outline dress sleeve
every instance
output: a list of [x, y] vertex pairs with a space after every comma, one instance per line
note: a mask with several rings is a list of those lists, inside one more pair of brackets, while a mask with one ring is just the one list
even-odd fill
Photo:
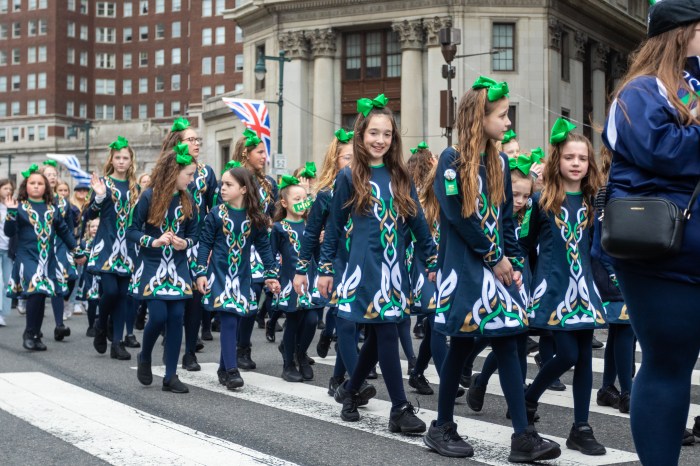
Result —
[[[540, 194], [538, 193], [532, 197], [532, 204], [530, 212], [526, 212], [520, 231], [520, 236], [518, 241], [521, 252], [525, 257], [531, 257], [531, 255], [537, 247], [540, 227], [541, 223], [541, 211], [539, 204]], [[530, 266], [534, 266], [533, 262]]]
[[301, 242], [301, 247], [299, 255], [299, 259], [296, 266], [296, 273], [303, 274], [307, 273], [313, 258], [316, 258], [320, 243], [320, 236], [328, 217], [328, 205], [331, 200], [330, 195], [327, 191], [320, 191], [311, 207], [304, 232]]
[[64, 219], [63, 215], [61, 215], [60, 210], [57, 205], [54, 205], [55, 213], [53, 220], [53, 226], [56, 233], [60, 238], [66, 245], [68, 249], [75, 252], [77, 247], [76, 241], [72, 231], [68, 223]]

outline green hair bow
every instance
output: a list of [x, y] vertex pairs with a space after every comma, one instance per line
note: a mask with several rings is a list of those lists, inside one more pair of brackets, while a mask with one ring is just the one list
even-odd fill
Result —
[[535, 163], [531, 156], [525, 154], [521, 154], [517, 157], [509, 158], [509, 166], [510, 170], [518, 169], [526, 176], [530, 174], [531, 166]]
[[550, 137], [550, 144], [558, 144], [566, 140], [568, 134], [577, 127], [569, 121], [564, 118], [560, 117], [555, 122], [551, 130]]
[[227, 162], [222, 171], [222, 174], [234, 168], [237, 168], [242, 166], [240, 162], [235, 160], [231, 160]]
[[366, 98], [362, 98], [357, 101], [357, 111], [365, 116], [366, 118], [373, 108], [384, 108], [388, 104], [389, 100], [384, 94], [379, 94], [376, 98], [372, 99]]
[[507, 96], [508, 98], [509, 90], [507, 82], [498, 82], [490, 78], [481, 75], [474, 83], [471, 87], [476, 90], [484, 88], [488, 90], [487, 97], [490, 102], [493, 102]]
[[420, 150], [425, 150], [430, 149], [425, 141], [421, 141], [415, 148], [411, 148], [410, 151], [413, 155], [414, 154]]
[[354, 135], [353, 131], [346, 132], [345, 129], [341, 128], [337, 130], [336, 130], [334, 134], [338, 141], [345, 144], [349, 143], [352, 139]]
[[537, 147], [537, 148], [531, 150], [530, 154], [533, 164], [537, 164], [541, 162], [545, 157], [544, 151], [541, 147]]
[[176, 132], [183, 131], [189, 128], [190, 124], [188, 120], [187, 119], [183, 117], [179, 117], [174, 121], [172, 126], [171, 128], [171, 132]]
[[504, 137], [502, 141], [501, 140], [502, 144], [505, 144], [518, 137], [514, 130], [510, 129], [504, 135]]
[[54, 168], [57, 167], [57, 161], [52, 159], [48, 159], [43, 162], [43, 165], [46, 165], [54, 167]]
[[301, 182], [296, 177], [289, 175], [283, 175], [281, 181], [279, 185], [279, 190], [281, 190], [287, 187], [294, 185], [297, 185]]
[[305, 167], [299, 174], [300, 177], [309, 178], [316, 178], [316, 176], [317, 170], [315, 162], [311, 161], [312, 162], [307, 162], [305, 163]]
[[36, 172], [38, 172], [39, 168], [37, 164], [31, 164], [29, 168], [25, 171], [20, 172], [25, 179], [27, 178], [32, 174]]
[[189, 153], [189, 146], [185, 143], [178, 143], [173, 149], [176, 155], [176, 162], [180, 165], [185, 166], [189, 165], [193, 162], [193, 158]]
[[257, 147], [262, 141], [258, 136], [256, 132], [249, 128], [246, 128], [244, 132], [243, 131], [243, 136], [246, 137], [245, 147]]
[[116, 140], [109, 145], [110, 148], [114, 150], [120, 150], [124, 148], [129, 146], [129, 143], [127, 139], [122, 136], [118, 136], [117, 140]]

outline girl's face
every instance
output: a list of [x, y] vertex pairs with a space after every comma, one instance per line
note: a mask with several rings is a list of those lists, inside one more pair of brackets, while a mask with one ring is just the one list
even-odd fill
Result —
[[686, 56], [690, 57], [693, 56], [700, 56], [700, 34], [698, 30], [698, 26], [700, 23], [693, 24], [694, 30], [693, 34], [690, 39], [687, 47]]
[[513, 139], [507, 143], [502, 145], [502, 151], [510, 158], [516, 158], [520, 153], [520, 148], [519, 144], [517, 140]]
[[511, 123], [508, 117], [509, 101], [507, 98], [502, 98], [496, 102], [490, 114], [483, 117], [483, 129], [486, 136], [491, 139], [501, 141], [511, 125]]
[[264, 171], [266, 160], [266, 151], [264, 143], [260, 143], [256, 148], [249, 152], [247, 159], [247, 166], [251, 169], [255, 171]]
[[193, 180], [193, 175], [196, 169], [196, 165], [197, 164], [193, 163], [181, 169], [177, 177], [176, 186], [178, 190], [182, 191], [186, 190], [188, 186]]
[[513, 177], [512, 180], [513, 204], [513, 212], [516, 213], [523, 209], [527, 203], [532, 187], [532, 181], [529, 179], [525, 179], [517, 177]]
[[26, 189], [27, 187], [27, 194], [30, 198], [35, 199], [41, 199], [44, 194], [46, 190], [45, 182], [44, 177], [39, 174], [32, 174], [27, 180]]
[[84, 201], [87, 195], [88, 191], [83, 189], [79, 189], [74, 191], [75, 198], [80, 201]]
[[53, 166], [48, 165], [47, 164], [43, 170], [44, 177], [45, 176], [48, 180], [51, 187], [52, 189], [56, 186], [58, 178], [57, 171]]
[[10, 183], [0, 186], [0, 201], [4, 201], [8, 197], [12, 196], [13, 192], [12, 186]]
[[89, 233], [91, 237], [94, 237], [96, 235], [99, 225], [99, 221], [100, 220], [96, 219], [90, 222]]
[[296, 185], [286, 188], [286, 192], [281, 201], [282, 206], [287, 210], [288, 214], [293, 215], [299, 215], [303, 212], [295, 212], [293, 208], [294, 205], [306, 200], [307, 196], [306, 190], [303, 187]]
[[58, 194], [64, 198], [68, 198], [70, 193], [69, 186], [64, 183], [63, 183], [58, 186], [57, 186], [56, 190], [57, 194]]
[[146, 188], [150, 186], [151, 182], [151, 178], [150, 175], [145, 175], [141, 177], [141, 179], [140, 184], [141, 188], [145, 190]]
[[352, 162], [353, 154], [353, 145], [350, 143], [346, 144], [343, 144], [337, 159], [337, 166], [338, 170], [341, 170]]
[[571, 141], [564, 144], [561, 150], [561, 156], [559, 170], [564, 180], [571, 182], [580, 182], [587, 174], [589, 163], [589, 158], [588, 147], [586, 143], [578, 141]]
[[370, 157], [369, 163], [373, 165], [382, 164], [384, 155], [390, 150], [392, 141], [393, 129], [391, 120], [388, 115], [378, 114], [370, 117], [365, 131], [363, 137], [363, 144]]
[[231, 202], [235, 202], [246, 194], [247, 190], [246, 186], [241, 186], [237, 180], [231, 175], [229, 171], [226, 171], [222, 176], [222, 184], [220, 194], [223, 201], [231, 203]]
[[189, 149], [189, 154], [196, 158], [198, 157], [201, 145], [196, 131], [191, 128], [187, 128], [181, 135], [181, 141], [187, 144]]
[[130, 167], [132, 162], [130, 153], [128, 148], [126, 147], [113, 153], [111, 163], [115, 173], [121, 174], [125, 174]]

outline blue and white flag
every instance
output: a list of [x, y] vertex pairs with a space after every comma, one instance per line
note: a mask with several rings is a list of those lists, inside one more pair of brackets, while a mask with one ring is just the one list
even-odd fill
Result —
[[91, 175], [82, 170], [80, 162], [75, 155], [69, 154], [46, 154], [47, 158], [55, 160], [65, 166], [75, 180], [77, 184], [85, 184], [90, 185], [91, 179]]

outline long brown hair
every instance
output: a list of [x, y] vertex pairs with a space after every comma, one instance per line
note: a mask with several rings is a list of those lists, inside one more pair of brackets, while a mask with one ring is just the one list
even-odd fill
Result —
[[373, 108], [366, 118], [363, 114], [358, 114], [354, 127], [353, 150], [354, 161], [352, 171], [353, 193], [347, 205], [353, 205], [356, 213], [369, 213], [372, 193], [370, 182], [371, 171], [370, 166], [370, 156], [364, 144], [364, 135], [372, 117], [376, 115], [388, 115], [392, 128], [392, 139], [389, 149], [382, 159], [389, 173], [397, 214], [403, 216], [414, 216], [417, 212], [417, 205], [411, 197], [411, 180], [403, 159], [401, 137], [392, 112], [387, 106], [383, 108]]
[[182, 135], [189, 127], [181, 131], [172, 131], [171, 129], [164, 139], [163, 144], [161, 150], [161, 154], [167, 153], [174, 148], [174, 146], [181, 142], [182, 142]]
[[246, 188], [243, 203], [248, 217], [253, 225], [260, 230], [268, 228], [268, 217], [264, 214], [260, 208], [259, 198], [252, 173], [248, 169], [241, 167], [235, 167], [227, 172], [240, 186]]
[[168, 152], [160, 155], [157, 160], [151, 175], [152, 182], [151, 187], [153, 191], [151, 202], [148, 213], [148, 218], [147, 222], [152, 225], [159, 227], [166, 215], [172, 199], [173, 193], [179, 193], [183, 213], [186, 218], [191, 218], [193, 215], [193, 203], [187, 190], [180, 190], [176, 189], [178, 174], [187, 166], [178, 164], [176, 160], [176, 153], [171, 150]]
[[[692, 114], [689, 106], [693, 99], [686, 106], [677, 95], [678, 86], [693, 96], [694, 92], [682, 77], [686, 61], [687, 45], [695, 33], [695, 22], [671, 30], [645, 40], [635, 52], [631, 55], [629, 69], [618, 85], [614, 93], [614, 97], [619, 97], [620, 92], [634, 79], [641, 76], [654, 76], [660, 80], [667, 92], [666, 97], [678, 112], [682, 125], [698, 124], [700, 120]], [[620, 107], [624, 114], [630, 120], [624, 108], [624, 102], [620, 102]]]
[[581, 189], [587, 208], [588, 219], [592, 219], [593, 208], [592, 200], [601, 184], [600, 180], [601, 176], [597, 164], [592, 144], [586, 136], [576, 133], [569, 133], [563, 142], [552, 145], [550, 151], [544, 171], [544, 186], [539, 204], [544, 211], [557, 216], [561, 212], [561, 208], [566, 198], [566, 194], [563, 179], [560, 172], [560, 162], [563, 148], [569, 142], [582, 142], [586, 144], [588, 155], [588, 170], [581, 182]]
[[259, 183], [270, 197], [272, 196], [272, 186], [265, 174], [264, 169], [260, 170], [254, 169], [248, 165], [248, 160], [249, 154], [259, 146], [262, 142], [256, 146], [246, 147], [245, 144], [248, 139], [244, 136], [238, 139], [234, 147], [233, 160], [240, 162], [242, 166], [250, 170], [254, 175]]
[[437, 170], [437, 166], [433, 165], [424, 179], [424, 183], [420, 192], [419, 193], [419, 199], [424, 212], [427, 223], [431, 233], [434, 237], [436, 235], [438, 228], [440, 213], [440, 206], [435, 192], [433, 183]]
[[[279, 222], [286, 218], [287, 214], [287, 209], [282, 206], [282, 200], [285, 200], [289, 206], [288, 196], [290, 191], [292, 187], [297, 186], [303, 188], [299, 185], [290, 185], [285, 187], [279, 191], [278, 198], [275, 204], [275, 208], [272, 220], [274, 222]], [[308, 217], [309, 209], [306, 209], [301, 216], [305, 221]]]
[[322, 190], [331, 188], [338, 174], [338, 159], [343, 148], [347, 146], [350, 142], [346, 143], [342, 143], [335, 136], [327, 149], [324, 158], [320, 175], [314, 189], [314, 193], [317, 193]]
[[407, 169], [416, 189], [419, 193], [423, 190], [427, 183], [432, 183], [432, 179], [429, 178], [433, 169], [433, 155], [429, 149], [419, 149], [413, 154], [409, 158], [407, 162]]
[[27, 183], [30, 177], [36, 175], [42, 177], [44, 182], [45, 188], [44, 194], [42, 195], [42, 199], [46, 204], [48, 206], [52, 204], [54, 200], [54, 196], [52, 191], [48, 180], [42, 171], [36, 171], [26, 178], [24, 178], [19, 187], [18, 192], [18, 201], [25, 201], [29, 199], [27, 191]]
[[[135, 153], [131, 147], [132, 146], [127, 146], [127, 148], [131, 158], [131, 164], [127, 170], [126, 177], [128, 182], [130, 197], [130, 206], [133, 207], [137, 200], [139, 195], [139, 189], [137, 183], [135, 174], [136, 168], [136, 162]], [[114, 168], [112, 164], [114, 153], [119, 152], [114, 149], [110, 149], [107, 160], [105, 164], [103, 172], [106, 178], [114, 173]]]
[[487, 100], [487, 89], [469, 89], [460, 100], [456, 123], [458, 135], [458, 144], [459, 158], [457, 166], [461, 177], [462, 205], [462, 216], [467, 218], [476, 212], [476, 200], [479, 193], [478, 179], [481, 154], [479, 149], [486, 138], [486, 148], [484, 157], [487, 179], [488, 201], [493, 205], [501, 205], [505, 200], [504, 175], [502, 161], [496, 145], [497, 141], [487, 138], [484, 131], [483, 120], [495, 110], [497, 101], [491, 102]]

